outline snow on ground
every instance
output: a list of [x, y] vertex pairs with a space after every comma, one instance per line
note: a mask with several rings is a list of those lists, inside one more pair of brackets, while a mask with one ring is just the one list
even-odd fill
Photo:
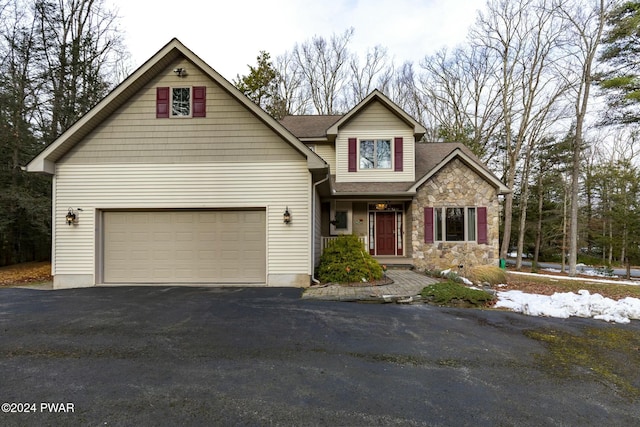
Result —
[[591, 318], [619, 323], [628, 323], [632, 320], [640, 320], [640, 299], [628, 297], [617, 301], [598, 294], [591, 294], [586, 290], [580, 290], [577, 294], [569, 292], [565, 293], [556, 293], [551, 296], [525, 293], [521, 291], [513, 291], [497, 292], [498, 301], [495, 305], [496, 308], [505, 308], [531, 316], [544, 316], [562, 318], [573, 316]]
[[[556, 293], [551, 296], [525, 293], [521, 291], [516, 290], [512, 291], [497, 292], [498, 301], [494, 304], [496, 308], [505, 308], [531, 316], [541, 316], [561, 318], [567, 318], [572, 316], [596, 319], [619, 323], [630, 323], [630, 320], [640, 320], [640, 299], [628, 297], [617, 301], [598, 294], [591, 294], [586, 290], [580, 290], [577, 294], [572, 292], [562, 293]], [[595, 281], [602, 283], [633, 285], [640, 285], [638, 281], [591, 279], [564, 276], [557, 279], [568, 280]], [[595, 268], [590, 269], [582, 264], [581, 274], [602, 277]], [[511, 274], [532, 275], [538, 276], [537, 274], [510, 271]], [[467, 279], [462, 277], [463, 282], [468, 285], [473, 284]], [[451, 268], [440, 273], [444, 276], [450, 273]]]

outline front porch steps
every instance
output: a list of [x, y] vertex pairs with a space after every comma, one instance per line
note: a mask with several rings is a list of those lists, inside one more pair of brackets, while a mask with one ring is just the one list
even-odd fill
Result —
[[409, 257], [393, 256], [373, 256], [381, 265], [386, 265], [387, 269], [409, 270], [413, 268], [413, 259]]

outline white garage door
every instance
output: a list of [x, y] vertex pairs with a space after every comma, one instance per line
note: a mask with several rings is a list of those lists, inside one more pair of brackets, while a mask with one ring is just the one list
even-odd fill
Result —
[[103, 278], [106, 283], [266, 283], [266, 234], [264, 210], [218, 211], [207, 211], [103, 212], [104, 248]]

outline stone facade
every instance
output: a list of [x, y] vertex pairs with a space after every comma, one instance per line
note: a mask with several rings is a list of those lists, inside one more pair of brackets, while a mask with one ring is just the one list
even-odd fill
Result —
[[[412, 218], [412, 232], [411, 236], [414, 266], [420, 270], [442, 270], [462, 265], [467, 268], [476, 265], [498, 265], [499, 257], [499, 204], [496, 188], [492, 186], [483, 178], [459, 159], [455, 158], [435, 175], [420, 186], [411, 206]], [[425, 243], [424, 224], [424, 207], [431, 207], [435, 208], [444, 207], [483, 207], [487, 207], [487, 230], [488, 244], [479, 244], [474, 241], [456, 242], [447, 242], [437, 241], [433, 243]]]

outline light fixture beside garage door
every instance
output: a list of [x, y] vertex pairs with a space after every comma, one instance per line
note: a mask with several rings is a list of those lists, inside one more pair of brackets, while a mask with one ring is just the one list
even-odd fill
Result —
[[82, 211], [82, 209], [81, 208], [77, 208], [75, 212], [72, 207], [69, 207], [68, 211], [65, 217], [66, 223], [70, 226], [73, 224], [77, 224], [78, 216], [78, 214], [76, 214], [76, 211]]
[[287, 206], [283, 215], [283, 221], [285, 224], [289, 224], [291, 221], [291, 215], [288, 209], [288, 206]]

